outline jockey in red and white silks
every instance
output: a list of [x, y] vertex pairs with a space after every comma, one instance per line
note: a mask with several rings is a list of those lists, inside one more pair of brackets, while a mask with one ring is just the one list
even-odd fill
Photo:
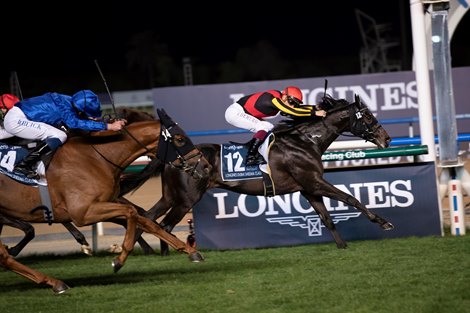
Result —
[[247, 165], [266, 163], [258, 153], [258, 148], [266, 138], [269, 131], [273, 129], [274, 125], [264, 119], [272, 118], [281, 113], [285, 115], [300, 117], [308, 117], [313, 116], [324, 117], [327, 113], [323, 110], [316, 110], [315, 106], [309, 105], [301, 106], [303, 97], [299, 87], [290, 86], [285, 88], [282, 92], [275, 90], [270, 90], [249, 95], [243, 97], [228, 107], [225, 113], [225, 118], [227, 122], [236, 127], [248, 130], [255, 133], [251, 141], [247, 157]]

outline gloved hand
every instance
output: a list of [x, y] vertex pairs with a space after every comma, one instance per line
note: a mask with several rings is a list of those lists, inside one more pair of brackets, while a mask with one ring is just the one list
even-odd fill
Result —
[[325, 110], [313, 110], [312, 112], [312, 116], [315, 115], [313, 116], [324, 117], [322, 118], [326, 117], [327, 113]]

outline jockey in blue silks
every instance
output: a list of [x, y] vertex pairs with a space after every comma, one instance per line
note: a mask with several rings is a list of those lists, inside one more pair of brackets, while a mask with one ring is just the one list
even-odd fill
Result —
[[101, 104], [96, 94], [89, 90], [82, 90], [70, 96], [52, 92], [39, 96], [22, 100], [9, 110], [5, 116], [4, 125], [5, 130], [14, 135], [22, 138], [42, 141], [38, 146], [31, 151], [29, 155], [15, 165], [14, 171], [21, 173], [30, 178], [39, 179], [39, 175], [32, 167], [45, 156], [53, 152], [67, 140], [67, 133], [62, 129], [79, 129], [89, 131], [111, 130], [120, 131], [127, 121], [121, 120], [116, 120], [112, 123], [107, 123], [101, 120]]

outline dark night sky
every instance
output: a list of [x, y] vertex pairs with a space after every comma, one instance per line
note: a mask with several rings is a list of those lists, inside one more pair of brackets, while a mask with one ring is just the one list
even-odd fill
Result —
[[[157, 31], [161, 36], [161, 41], [168, 44], [172, 57], [178, 62], [187, 55], [201, 64], [213, 65], [233, 59], [237, 50], [242, 47], [251, 46], [263, 39], [272, 43], [286, 60], [308, 59], [312, 62], [329, 60], [336, 63], [353, 58], [357, 63], [357, 72], [343, 74], [359, 74], [359, 51], [361, 41], [354, 11], [355, 7], [373, 17], [380, 23], [392, 23], [394, 35], [398, 37], [403, 33], [402, 38], [410, 46], [409, 1], [401, 0], [404, 4], [405, 17], [402, 24], [399, 1], [336, 1], [312, 2], [307, 9], [290, 1], [283, 7], [268, 7], [256, 12], [239, 2], [221, 2], [219, 7], [205, 7], [200, 2], [187, 5], [182, 2], [164, 5], [158, 10], [159, 2], [126, 2], [125, 6], [100, 1], [99, 6], [107, 9], [97, 9], [98, 1], [94, 5], [83, 2], [68, 2], [66, 8], [56, 7], [47, 8], [43, 6], [31, 7], [19, 18], [13, 14], [2, 21], [2, 54], [0, 70], [1, 92], [8, 92], [10, 71], [17, 71], [24, 97], [33, 96], [28, 90], [55, 91], [66, 82], [73, 91], [84, 87], [91, 80], [101, 80], [93, 60], [98, 60], [110, 86], [125, 86], [124, 82], [113, 82], [118, 73], [125, 76], [128, 71], [126, 53], [129, 49], [129, 40], [134, 33], [149, 30]], [[470, 55], [468, 40], [459, 31], [454, 36], [453, 45], [463, 54]], [[455, 59], [459, 66], [468, 66], [468, 58], [463, 61]], [[21, 5], [10, 10], [20, 13]], [[384, 3], [388, 3], [389, 9], [385, 10]], [[126, 78], [132, 80], [135, 73]], [[402, 26], [409, 27], [402, 32]], [[149, 87], [137, 86], [143, 89]]]

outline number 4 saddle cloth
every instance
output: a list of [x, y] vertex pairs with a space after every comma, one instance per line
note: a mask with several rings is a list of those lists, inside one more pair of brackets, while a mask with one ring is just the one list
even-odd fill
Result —
[[48, 184], [44, 176], [45, 172], [45, 167], [42, 161], [38, 163], [37, 171], [41, 176], [40, 180], [32, 179], [27, 177], [22, 174], [13, 172], [13, 169], [16, 163], [23, 159], [30, 152], [26, 148], [21, 146], [11, 145], [4, 143], [0, 142], [0, 173], [5, 175], [23, 184], [33, 186], [42, 185], [44, 186]]

